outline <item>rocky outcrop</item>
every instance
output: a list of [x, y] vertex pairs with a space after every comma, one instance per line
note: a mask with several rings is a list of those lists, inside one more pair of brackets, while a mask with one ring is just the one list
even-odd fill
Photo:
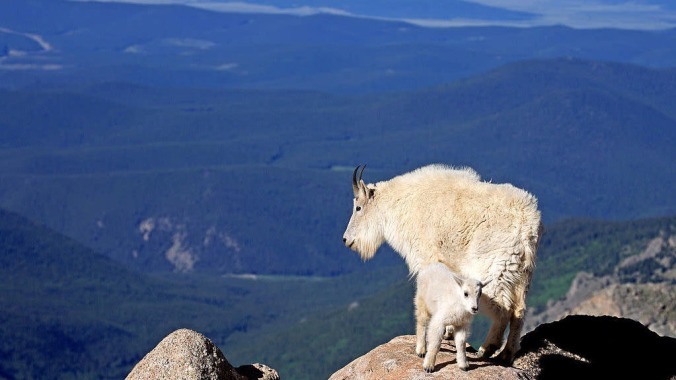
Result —
[[522, 371], [512, 368], [493, 365], [490, 361], [476, 358], [476, 351], [468, 347], [467, 352], [467, 357], [470, 367], [468, 372], [463, 371], [457, 366], [456, 357], [456, 350], [452, 341], [443, 341], [440, 351], [437, 356], [435, 371], [428, 374], [423, 370], [422, 361], [414, 352], [416, 339], [414, 335], [398, 336], [387, 343], [377, 347], [365, 355], [355, 360], [331, 376], [329, 380], [346, 380], [350, 379], [369, 380], [439, 379], [454, 379], [458, 378], [485, 379], [522, 379]]
[[566, 295], [558, 300], [549, 302], [546, 308], [539, 313], [527, 315], [524, 331], [530, 331], [540, 324], [558, 320], [568, 315], [580, 314], [601, 316], [606, 315], [635, 319], [658, 334], [676, 337], [676, 235], [669, 236], [665, 234], [652, 239], [642, 251], [624, 258], [606, 275], [600, 276], [585, 272], [579, 272], [573, 281]]
[[614, 284], [593, 294], [587, 299], [572, 308], [571, 314], [595, 315], [599, 316], [604, 315], [624, 317], [636, 320], [658, 334], [676, 337], [676, 286], [665, 283], [649, 284]]
[[584, 316], [568, 316], [563, 320], [542, 325], [524, 336], [521, 343], [522, 347], [511, 368], [500, 366], [490, 360], [480, 359], [468, 349], [469, 372], [461, 371], [457, 366], [455, 356], [456, 350], [451, 342], [444, 341], [438, 357], [435, 372], [428, 374], [422, 369], [422, 360], [414, 352], [415, 336], [410, 335], [397, 337], [355, 360], [331, 376], [330, 380], [358, 379], [363, 380], [448, 379], [545, 379], [576, 378], [636, 378], [669, 379], [676, 376], [676, 366], [672, 357], [676, 350], [676, 339], [659, 336], [636, 321], [624, 318]]
[[213, 342], [200, 333], [187, 329], [179, 329], [167, 336], [134, 367], [126, 379], [131, 380], [173, 379], [194, 380], [251, 380], [255, 379], [268, 380], [279, 380], [279, 376], [276, 371], [262, 364], [247, 365], [235, 368], [228, 362], [223, 354]]

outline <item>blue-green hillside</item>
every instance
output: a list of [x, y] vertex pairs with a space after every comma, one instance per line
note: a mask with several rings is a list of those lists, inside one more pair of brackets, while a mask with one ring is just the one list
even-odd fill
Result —
[[178, 328], [190, 328], [202, 332], [217, 343], [235, 365], [248, 364], [237, 360], [252, 360], [242, 355], [231, 357], [228, 353], [242, 346], [229, 343], [235, 335], [247, 341], [251, 333], [262, 331], [268, 335], [295, 325], [303, 318], [320, 311], [349, 304], [354, 299], [378, 292], [397, 278], [406, 275], [403, 269], [385, 267], [356, 276], [332, 279], [315, 277], [269, 277], [249, 278], [206, 276], [177, 276], [151, 277], [132, 271], [62, 235], [13, 213], [0, 209], [0, 314], [0, 377], [13, 379], [82, 378], [119, 379], [167, 334]]
[[[202, 332], [215, 342], [234, 366], [261, 361], [278, 370], [285, 378], [308, 379], [325, 378], [348, 362], [397, 335], [413, 333], [413, 282], [409, 280], [403, 260], [388, 251], [380, 252], [374, 261], [364, 263], [357, 273], [331, 278], [322, 277], [173, 275], [151, 276], [132, 271], [68, 238], [11, 212], [0, 211], [0, 322], [0, 374], [7, 378], [122, 378], [140, 358], [172, 330], [185, 327]], [[625, 222], [579, 221], [572, 220], [548, 226], [541, 248], [529, 300], [530, 306], [536, 309], [565, 294], [575, 273], [581, 268], [601, 275], [620, 261], [643, 250], [648, 241], [657, 236], [672, 236], [676, 230], [676, 217]], [[485, 323], [478, 323], [473, 334], [473, 344], [480, 342], [485, 334]]]
[[0, 205], [41, 222], [121, 262], [149, 272], [269, 273], [330, 276], [350, 272], [361, 265], [356, 255], [342, 246], [341, 237], [351, 211], [351, 171], [358, 164], [367, 164], [366, 181], [381, 180], [425, 164], [438, 162], [475, 168], [485, 180], [512, 183], [537, 195], [546, 223], [572, 217], [620, 219], [665, 215], [675, 212], [673, 190], [676, 186], [676, 103], [672, 102], [676, 85], [676, 71], [650, 69], [629, 65], [563, 59], [519, 62], [451, 84], [410, 92], [373, 95], [334, 95], [309, 91], [213, 90], [158, 88], [116, 83], [80, 86], [0, 91]]

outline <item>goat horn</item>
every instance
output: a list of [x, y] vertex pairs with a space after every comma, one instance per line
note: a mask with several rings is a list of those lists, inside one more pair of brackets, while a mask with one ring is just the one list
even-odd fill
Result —
[[[357, 173], [360, 168], [361, 165], [358, 165], [355, 169], [353, 173], [352, 180], [352, 184], [353, 190], [355, 197], [356, 198], [359, 192], [359, 184], [357, 180]], [[360, 179], [361, 181], [361, 177], [360, 175]]]

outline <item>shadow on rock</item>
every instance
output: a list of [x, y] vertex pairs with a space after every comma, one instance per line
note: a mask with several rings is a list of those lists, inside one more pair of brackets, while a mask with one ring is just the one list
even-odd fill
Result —
[[573, 315], [556, 322], [541, 325], [521, 339], [521, 349], [513, 366], [521, 369], [533, 378], [539, 379], [580, 378], [623, 378], [668, 379], [676, 376], [676, 339], [668, 337], [661, 337], [638, 322], [630, 319], [605, 316], [600, 317], [580, 315]]

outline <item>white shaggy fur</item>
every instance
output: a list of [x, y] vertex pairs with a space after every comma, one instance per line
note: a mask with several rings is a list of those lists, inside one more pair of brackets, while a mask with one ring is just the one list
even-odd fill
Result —
[[487, 336], [479, 351], [480, 356], [489, 357], [501, 347], [504, 333], [509, 323], [510, 329], [506, 345], [500, 355], [500, 359], [510, 363], [517, 351], [526, 307], [526, 296], [535, 264], [536, 252], [542, 231], [541, 219], [536, 198], [527, 192], [511, 185], [482, 182], [476, 172], [468, 168], [456, 169], [442, 165], [429, 165], [382, 182], [367, 184], [354, 173], [353, 178], [354, 203], [353, 212], [343, 237], [344, 244], [358, 252], [364, 260], [370, 259], [385, 241], [405, 259], [412, 275], [428, 264], [440, 262], [465, 278], [492, 279], [481, 300], [482, 310], [494, 321]]
[[417, 289], [415, 298], [416, 318], [416, 352], [420, 357], [424, 356], [423, 367], [426, 372], [433, 372], [435, 362], [444, 334], [446, 326], [453, 326], [457, 363], [460, 369], [467, 370], [469, 366], [466, 357], [465, 344], [469, 335], [472, 318], [478, 311], [483, 284], [476, 280], [463, 278], [454, 273], [443, 264], [439, 263], [427, 266], [420, 271], [417, 278]]

